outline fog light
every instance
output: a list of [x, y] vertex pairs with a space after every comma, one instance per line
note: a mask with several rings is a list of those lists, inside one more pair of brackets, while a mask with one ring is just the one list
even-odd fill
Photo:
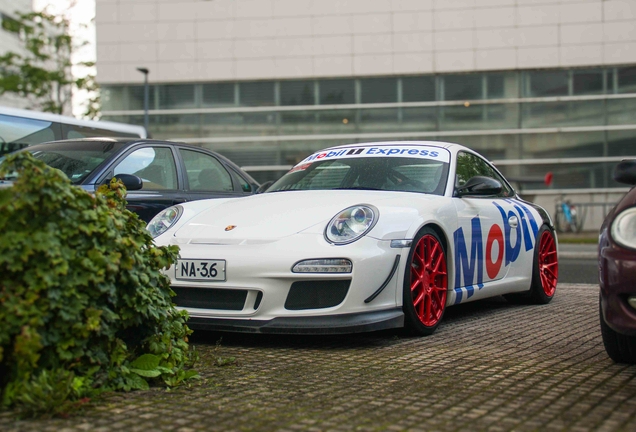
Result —
[[297, 273], [351, 273], [352, 269], [352, 264], [350, 260], [346, 259], [312, 259], [301, 261], [295, 264], [292, 269], [292, 272]]
[[627, 300], [629, 305], [633, 308], [636, 309], [636, 296], [629, 296]]

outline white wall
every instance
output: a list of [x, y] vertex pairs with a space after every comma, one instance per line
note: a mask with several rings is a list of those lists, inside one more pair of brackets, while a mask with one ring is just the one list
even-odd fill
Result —
[[142, 66], [150, 69], [152, 82], [164, 82], [379, 75], [598, 65], [635, 63], [636, 59], [636, 0], [97, 0], [97, 54], [98, 80], [102, 83], [142, 82], [143, 76], [134, 69]]

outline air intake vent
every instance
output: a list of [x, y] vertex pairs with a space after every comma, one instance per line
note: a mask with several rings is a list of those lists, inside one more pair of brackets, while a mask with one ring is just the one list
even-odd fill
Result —
[[173, 291], [177, 294], [174, 301], [177, 306], [191, 308], [207, 309], [228, 310], [238, 311], [243, 310], [248, 291], [246, 290], [236, 290], [224, 289], [204, 288], [172, 287]]
[[298, 281], [293, 283], [291, 287], [285, 303], [285, 308], [289, 310], [321, 309], [336, 306], [343, 301], [348, 291], [350, 284], [350, 280], [332, 280], [322, 281]]

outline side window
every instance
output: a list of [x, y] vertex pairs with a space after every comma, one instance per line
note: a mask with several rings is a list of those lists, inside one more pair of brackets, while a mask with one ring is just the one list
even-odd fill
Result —
[[503, 187], [502, 193], [499, 196], [512, 196], [513, 192], [502, 177], [488, 164], [484, 160], [477, 156], [469, 153], [461, 152], [457, 155], [456, 175], [455, 184], [456, 187], [462, 186], [471, 178], [475, 176], [484, 176], [492, 178], [499, 181]]
[[114, 168], [114, 175], [121, 174], [132, 174], [141, 177], [143, 181], [143, 190], [173, 189], [177, 189], [177, 182], [176, 167], [173, 155], [171, 149], [166, 147], [147, 147], [136, 150], [129, 155]]
[[236, 180], [237, 178], [240, 183], [241, 189], [244, 192], [252, 192], [252, 187], [250, 183], [246, 180], [235, 170], [231, 167], [229, 168], [234, 172]]
[[216, 191], [229, 192], [234, 190], [231, 177], [228, 172], [218, 160], [211, 156], [200, 152], [183, 149], [179, 149], [184, 162], [188, 179], [190, 190], [195, 191]]
[[493, 178], [499, 181], [502, 185], [502, 192], [499, 196], [506, 197], [511, 197], [515, 194], [513, 190], [504, 179], [498, 172], [491, 169], [493, 173]]

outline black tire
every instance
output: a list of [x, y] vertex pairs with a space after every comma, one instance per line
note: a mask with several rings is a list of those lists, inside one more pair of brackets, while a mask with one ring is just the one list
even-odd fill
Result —
[[614, 362], [630, 364], [636, 364], [636, 337], [621, 334], [611, 329], [604, 319], [599, 300], [599, 312], [601, 332], [604, 346], [608, 355]]
[[546, 304], [550, 302], [554, 296], [558, 279], [558, 258], [554, 233], [545, 223], [538, 231], [535, 242], [532, 273], [530, 290], [526, 292], [507, 294], [503, 297], [509, 302], [515, 304]]
[[446, 306], [448, 283], [446, 252], [446, 246], [436, 231], [429, 227], [423, 227], [413, 241], [406, 265], [403, 290], [403, 309], [405, 316], [405, 328], [412, 333], [423, 336], [433, 334], [443, 317]]

